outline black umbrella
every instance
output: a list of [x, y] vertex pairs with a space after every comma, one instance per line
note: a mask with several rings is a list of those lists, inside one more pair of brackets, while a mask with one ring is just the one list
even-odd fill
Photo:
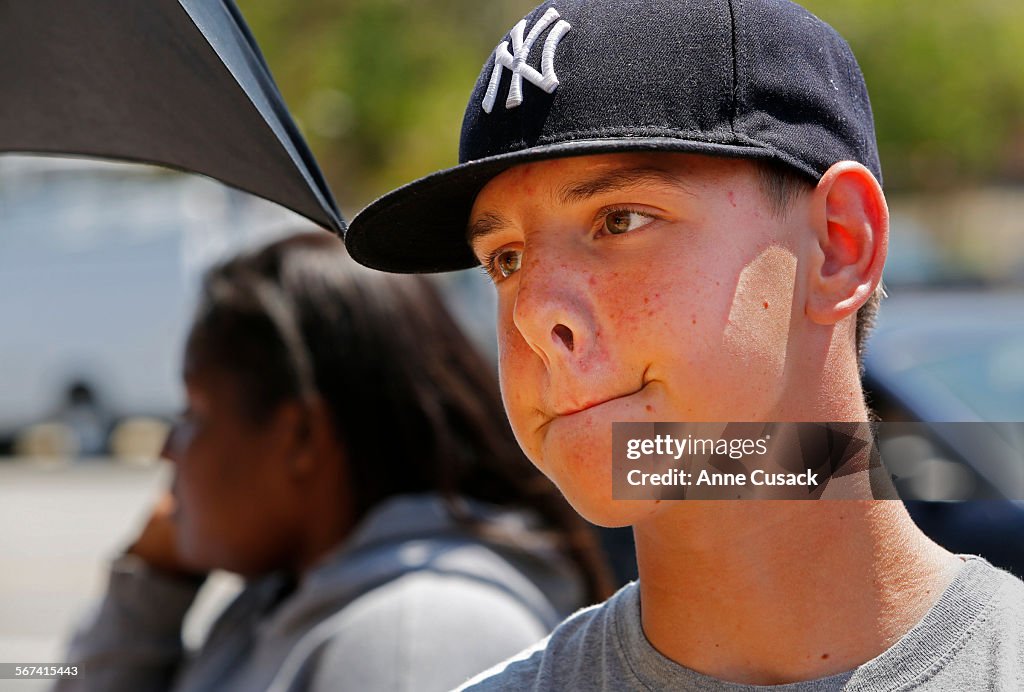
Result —
[[0, 0], [0, 151], [85, 155], [150, 163], [200, 173], [282, 205], [329, 229], [339, 231], [344, 223], [324, 178], [288, 111], [253, 38], [232, 0]]

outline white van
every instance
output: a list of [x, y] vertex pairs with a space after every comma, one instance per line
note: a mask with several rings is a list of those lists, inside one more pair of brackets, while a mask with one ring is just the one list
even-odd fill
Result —
[[171, 417], [183, 401], [179, 381], [180, 353], [199, 276], [210, 264], [237, 250], [310, 225], [304, 220], [278, 206], [198, 176], [174, 173], [153, 167], [67, 158], [0, 155], [0, 444], [8, 444], [27, 426], [58, 419], [80, 429], [79, 450], [85, 454], [104, 451], [108, 429], [125, 416]]

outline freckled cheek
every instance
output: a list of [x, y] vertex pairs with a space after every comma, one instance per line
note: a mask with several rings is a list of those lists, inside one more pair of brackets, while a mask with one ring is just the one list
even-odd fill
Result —
[[651, 316], [657, 307], [657, 300], [645, 287], [643, 278], [633, 273], [623, 273], [615, 272], [599, 277], [591, 276], [589, 280], [589, 298], [602, 315], [602, 322], [611, 325], [627, 326], [639, 323], [645, 317]]
[[526, 368], [531, 359], [537, 359], [538, 357], [527, 343], [522, 334], [509, 318], [500, 320], [497, 332], [497, 338], [499, 353], [499, 369], [503, 379], [513, 380], [526, 375]]
[[522, 335], [515, 323], [514, 314], [514, 303], [502, 296], [498, 300], [496, 323], [496, 338], [499, 349], [499, 360], [504, 361], [508, 353], [521, 345], [525, 345]]
[[[637, 339], [650, 338], [674, 329], [673, 323], [687, 310], [687, 306], [671, 288], [652, 281], [650, 275], [644, 277], [628, 274], [615, 281], [607, 281], [599, 286], [599, 291], [595, 296], [595, 303], [600, 306], [601, 321], [618, 340], [632, 342]], [[606, 333], [605, 338], [612, 336]]]
[[539, 377], [542, 373], [543, 367], [537, 356], [529, 347], [515, 328], [503, 329], [499, 328], [498, 338], [499, 348], [499, 383], [504, 406], [517, 438], [523, 447], [530, 443], [526, 436], [537, 424], [535, 412], [539, 405], [537, 398], [540, 386]]
[[503, 404], [515, 438], [522, 450], [530, 461], [544, 472], [544, 467], [540, 464], [543, 439], [543, 432], [538, 432], [538, 427], [542, 422], [536, 413], [536, 406], [524, 394], [527, 389], [532, 389], [523, 386], [521, 382], [507, 381], [503, 377], [501, 385]]
[[524, 369], [521, 363], [521, 359], [511, 353], [505, 348], [501, 348], [499, 359], [499, 383], [506, 409], [511, 416], [516, 410], [524, 405], [524, 393], [528, 390]]

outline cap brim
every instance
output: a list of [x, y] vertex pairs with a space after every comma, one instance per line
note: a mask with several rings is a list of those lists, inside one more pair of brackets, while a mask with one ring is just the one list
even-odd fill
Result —
[[661, 137], [647, 138], [628, 138], [572, 141], [533, 147], [519, 151], [475, 160], [427, 176], [395, 190], [376, 200], [355, 216], [345, 233], [345, 242], [351, 256], [364, 266], [395, 273], [427, 273], [459, 270], [479, 265], [465, 238], [470, 212], [477, 195], [489, 181], [504, 171], [522, 163], [538, 160], [595, 154], [649, 151], [704, 154], [720, 156], [765, 159], [778, 158], [778, 153], [764, 147], [725, 144]]

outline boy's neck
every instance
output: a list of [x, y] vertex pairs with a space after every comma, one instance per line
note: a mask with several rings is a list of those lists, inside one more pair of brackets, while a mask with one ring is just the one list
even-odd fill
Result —
[[899, 501], [856, 500], [852, 501], [686, 501], [635, 527], [644, 632], [654, 647], [667, 657], [700, 673], [731, 682], [768, 685], [815, 679], [850, 670], [882, 653], [921, 619], [951, 581], [961, 561], [923, 536]]

